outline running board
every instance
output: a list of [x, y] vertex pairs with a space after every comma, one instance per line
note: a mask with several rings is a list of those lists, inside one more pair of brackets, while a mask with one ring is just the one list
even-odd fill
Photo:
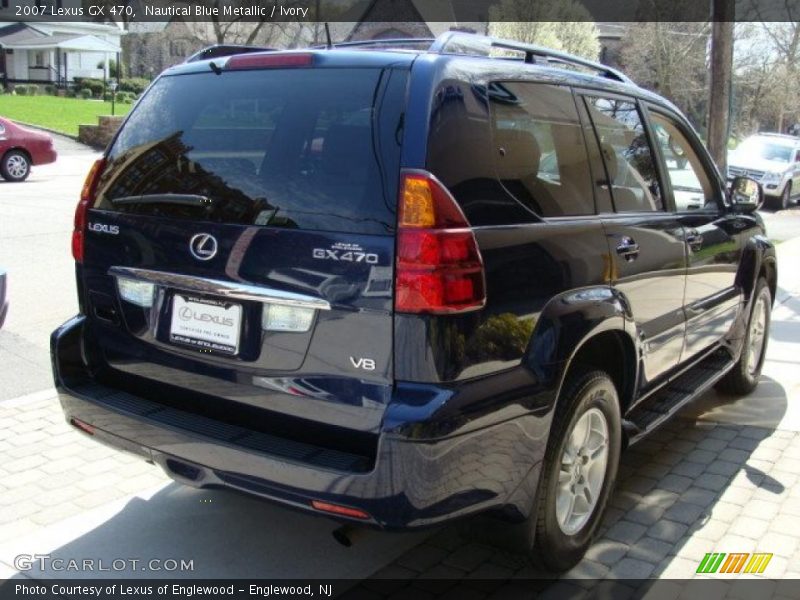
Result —
[[623, 420], [622, 427], [628, 439], [628, 446], [636, 443], [671, 417], [681, 408], [713, 387], [733, 366], [734, 362], [726, 350], [720, 349], [712, 353], [692, 367], [681, 374], [663, 388], [634, 407]]

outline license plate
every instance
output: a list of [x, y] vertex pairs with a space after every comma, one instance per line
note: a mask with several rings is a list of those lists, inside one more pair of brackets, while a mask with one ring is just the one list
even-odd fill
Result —
[[241, 326], [242, 307], [238, 304], [233, 304], [176, 294], [173, 299], [170, 332], [170, 341], [199, 348], [233, 355], [238, 352]]

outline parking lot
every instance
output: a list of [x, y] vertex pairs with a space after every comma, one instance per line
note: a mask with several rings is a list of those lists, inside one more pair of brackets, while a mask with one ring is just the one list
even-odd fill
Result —
[[[523, 558], [482, 541], [465, 538], [453, 528], [405, 535], [370, 532], [350, 549], [339, 546], [330, 534], [336, 525], [229, 492], [192, 490], [172, 483], [153, 466], [98, 446], [64, 424], [51, 385], [48, 333], [77, 311], [70, 243], [72, 215], [85, 173], [96, 153], [68, 140], [58, 139], [59, 162], [35, 169], [28, 183], [0, 185], [0, 264], [8, 270], [11, 307], [6, 326], [0, 333], [0, 579], [16, 574], [20, 555], [43, 554], [65, 558], [123, 559], [129, 561], [121, 571], [86, 572], [26, 571], [28, 576], [165, 576], [153, 565], [143, 568], [130, 560], [190, 560], [193, 568], [167, 573], [177, 577], [370, 578], [358, 588], [364, 597], [384, 597], [398, 593], [398, 580], [415, 580], [413, 597], [480, 597], [530, 586], [530, 579], [541, 576]], [[597, 579], [690, 578], [707, 552], [764, 552], [774, 554], [762, 578], [800, 578], [800, 368], [796, 347], [800, 337], [800, 272], [792, 266], [800, 259], [800, 210], [764, 214], [770, 229], [778, 232], [780, 287], [763, 381], [755, 394], [742, 400], [708, 394], [624, 457], [619, 484], [600, 537], [582, 562], [553, 591], [581, 593], [587, 583]]]

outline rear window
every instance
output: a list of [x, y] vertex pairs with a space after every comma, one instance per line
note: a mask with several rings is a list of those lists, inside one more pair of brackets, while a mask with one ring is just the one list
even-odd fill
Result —
[[537, 82], [494, 82], [490, 95], [494, 144], [496, 148], [493, 154], [497, 175], [509, 192], [519, 201], [539, 215], [546, 217], [589, 215], [595, 213], [591, 171], [583, 131], [571, 90], [566, 87], [538, 83]]
[[153, 86], [134, 111], [109, 152], [109, 163], [100, 181], [95, 208], [145, 215], [227, 223], [360, 233], [385, 233], [394, 230], [403, 104], [405, 96], [406, 73], [391, 69], [283, 69], [192, 74], [163, 77]]

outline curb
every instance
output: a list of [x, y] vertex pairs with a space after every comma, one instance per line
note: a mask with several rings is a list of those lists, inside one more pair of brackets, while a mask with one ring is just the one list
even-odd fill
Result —
[[51, 134], [56, 135], [70, 139], [85, 146], [92, 147], [80, 142], [77, 135], [68, 134], [63, 132], [41, 126], [36, 124], [28, 123], [14, 119], [8, 119], [16, 123], [26, 127], [43, 131], [47, 132]]

